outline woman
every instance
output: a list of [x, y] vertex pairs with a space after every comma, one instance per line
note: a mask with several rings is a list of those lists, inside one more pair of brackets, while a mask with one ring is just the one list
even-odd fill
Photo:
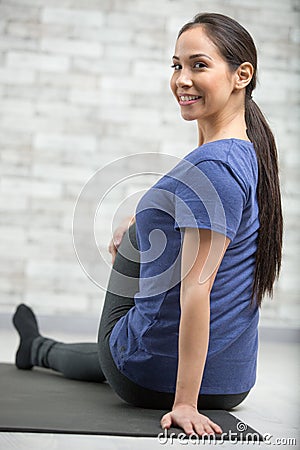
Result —
[[[185, 120], [196, 120], [198, 125], [199, 146], [147, 191], [138, 204], [133, 221], [119, 227], [109, 247], [113, 260], [113, 271], [109, 282], [99, 330], [98, 344], [63, 344], [40, 336], [34, 313], [23, 304], [18, 307], [13, 320], [21, 338], [15, 364], [21, 369], [29, 369], [36, 365], [60, 371], [67, 377], [84, 380], [108, 381], [117, 394], [127, 402], [142, 407], [171, 409], [161, 420], [161, 427], [181, 426], [187, 434], [222, 433], [220, 426], [198, 412], [198, 409], [230, 409], [238, 405], [247, 395], [255, 382], [256, 370], [258, 309], [265, 293], [272, 294], [273, 283], [279, 273], [281, 260], [282, 221], [276, 147], [272, 133], [252, 96], [256, 83], [257, 58], [255, 46], [249, 33], [234, 20], [223, 15], [204, 13], [197, 16], [180, 30], [176, 43], [171, 88]], [[117, 272], [128, 277], [130, 289], [123, 283], [124, 296], [116, 295]], [[137, 249], [140, 261], [134, 258]]]

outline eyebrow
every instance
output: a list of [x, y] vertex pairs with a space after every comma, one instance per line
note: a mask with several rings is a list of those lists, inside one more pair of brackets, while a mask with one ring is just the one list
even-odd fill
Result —
[[[202, 53], [197, 53], [199, 54], [196, 54], [189, 56], [190, 61], [192, 59], [193, 59], [201, 57], [204, 57], [209, 59], [212, 60], [212, 58], [211, 57], [207, 55]], [[174, 55], [173, 58], [174, 59], [179, 60], [180, 58], [178, 56]]]

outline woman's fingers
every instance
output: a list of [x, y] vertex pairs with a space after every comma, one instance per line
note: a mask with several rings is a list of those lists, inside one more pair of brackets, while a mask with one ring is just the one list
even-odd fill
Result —
[[213, 435], [214, 433], [213, 429], [207, 424], [197, 423], [195, 423], [194, 427], [195, 433], [201, 436], [204, 435]]
[[135, 222], [135, 217], [128, 217], [117, 227], [113, 234], [113, 237], [110, 242], [108, 246], [108, 250], [109, 252], [112, 256], [112, 264], [114, 263], [115, 257], [124, 235], [129, 226]]
[[201, 422], [200, 420], [195, 423], [195, 430], [197, 434], [201, 435], [206, 434], [211, 435], [216, 433], [221, 435], [222, 431], [222, 430], [220, 426], [215, 423], [205, 416], [201, 416]]
[[112, 255], [112, 263], [114, 263], [114, 262], [118, 248], [120, 245], [125, 231], [123, 230], [119, 230], [117, 229], [114, 234], [113, 237], [110, 242], [108, 248], [109, 253]]
[[186, 435], [189, 435], [196, 434], [200, 436], [207, 435], [213, 435], [216, 433], [220, 433], [216, 431], [208, 424], [204, 424], [198, 421], [197, 422], [189, 421], [184, 421], [180, 424], [183, 429]]
[[113, 241], [116, 248], [118, 248], [122, 240], [124, 234], [126, 230], [118, 228], [113, 235]]
[[182, 427], [186, 435], [191, 435], [195, 433], [195, 431], [192, 422], [188, 420], [184, 420], [186, 421], [182, 421], [181, 427]]
[[116, 247], [115, 247], [113, 239], [109, 242], [108, 249], [109, 253], [111, 253], [113, 255], [116, 251]]
[[223, 431], [221, 427], [217, 424], [210, 420], [209, 419], [209, 424], [215, 433], [216, 432], [217, 434], [221, 434]]
[[194, 431], [192, 423], [189, 419], [182, 418], [181, 420], [176, 420], [176, 419], [171, 411], [162, 417], [161, 422], [161, 427], [164, 429], [168, 429], [172, 426], [170, 425], [178, 426], [182, 428], [186, 435], [189, 435], [194, 433]]
[[117, 251], [117, 249], [120, 245], [123, 238], [125, 231], [126, 233], [126, 228], [123, 227], [118, 227], [115, 231], [114, 230], [113, 237], [110, 242], [108, 248], [110, 253], [112, 253], [112, 254]]
[[170, 427], [172, 423], [172, 419], [170, 413], [168, 413], [164, 415], [161, 420], [161, 426], [163, 429], [168, 428], [166, 429], [170, 428]]
[[113, 265], [116, 256], [117, 250], [116, 246], [114, 244], [113, 239], [112, 239], [109, 244], [108, 249], [109, 252], [112, 256], [112, 263]]

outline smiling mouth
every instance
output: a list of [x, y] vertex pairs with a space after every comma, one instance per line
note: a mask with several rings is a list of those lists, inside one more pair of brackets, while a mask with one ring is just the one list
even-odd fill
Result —
[[199, 96], [181, 95], [177, 98], [179, 98], [179, 101], [180, 105], [187, 105], [195, 103], [197, 101], [203, 97]]

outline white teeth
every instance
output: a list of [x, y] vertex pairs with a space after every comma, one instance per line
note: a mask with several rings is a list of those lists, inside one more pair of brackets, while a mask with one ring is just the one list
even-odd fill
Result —
[[181, 96], [179, 97], [181, 101], [189, 101], [194, 100], [200, 98], [199, 96]]

